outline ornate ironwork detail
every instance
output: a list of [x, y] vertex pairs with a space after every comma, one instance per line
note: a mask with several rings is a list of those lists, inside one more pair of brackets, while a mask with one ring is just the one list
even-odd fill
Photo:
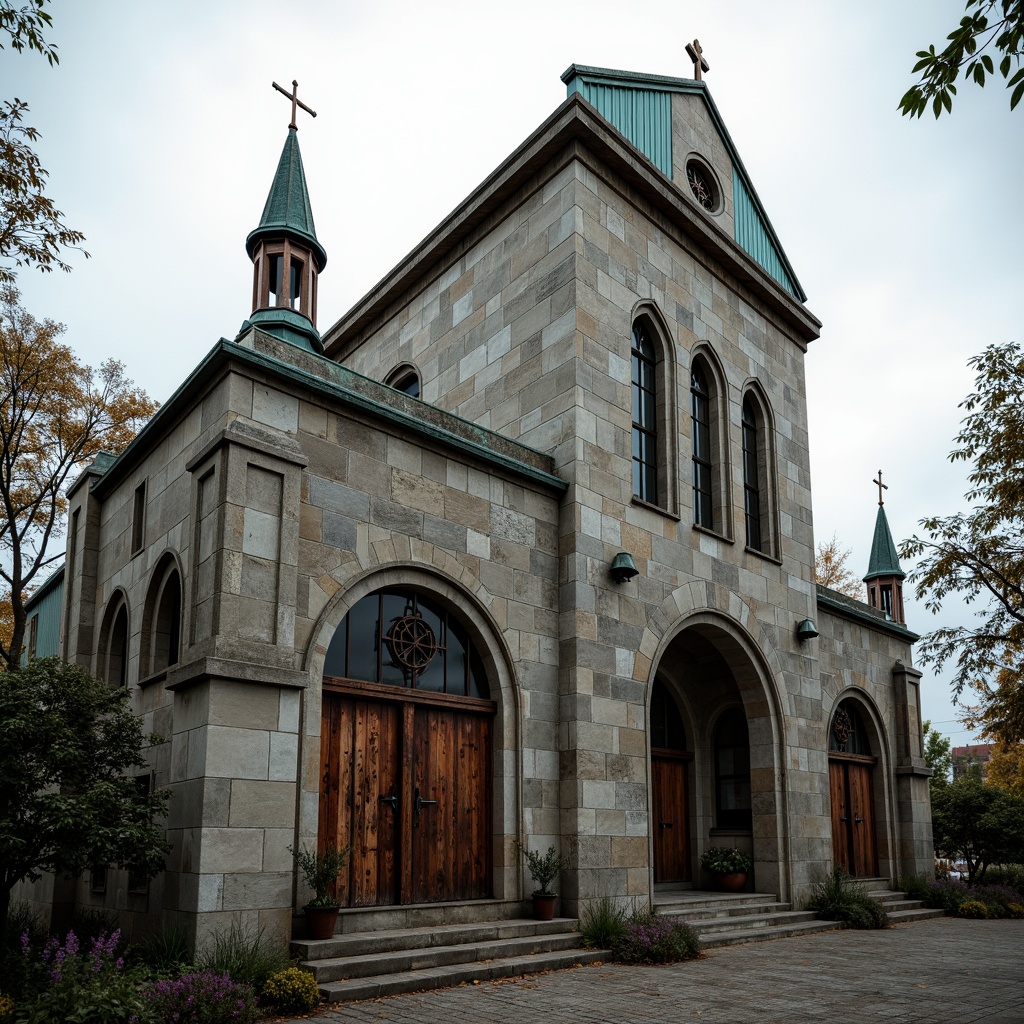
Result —
[[840, 749], [845, 747], [852, 729], [852, 723], [848, 712], [841, 707], [836, 713], [833, 719], [833, 733]]
[[687, 180], [697, 202], [707, 210], [713, 211], [715, 207], [715, 195], [713, 187], [701, 169], [695, 162], [691, 162], [686, 169]]
[[387, 644], [395, 661], [404, 668], [420, 672], [428, 665], [438, 651], [436, 638], [430, 625], [418, 614], [410, 614], [396, 619], [386, 636]]

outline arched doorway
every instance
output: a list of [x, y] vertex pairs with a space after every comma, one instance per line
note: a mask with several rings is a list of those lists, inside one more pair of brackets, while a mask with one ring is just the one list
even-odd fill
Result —
[[878, 759], [872, 755], [866, 727], [860, 710], [853, 699], [842, 700], [833, 715], [829, 731], [829, 769], [833, 848], [833, 860], [854, 877], [875, 877], [878, 873], [878, 862], [873, 791], [873, 773]]
[[693, 753], [687, 750], [683, 721], [674, 698], [660, 681], [656, 681], [652, 692], [650, 718], [653, 827], [653, 866], [655, 883], [680, 882], [690, 881], [692, 876], [689, 837], [689, 804], [688, 767], [693, 758]]
[[412, 590], [385, 587], [357, 601], [335, 631], [325, 659], [322, 702], [319, 843], [351, 847], [346, 872], [338, 884], [336, 897], [343, 906], [368, 906], [485, 898], [491, 896], [491, 764], [492, 726], [495, 710], [481, 659], [456, 615], [428, 596]]

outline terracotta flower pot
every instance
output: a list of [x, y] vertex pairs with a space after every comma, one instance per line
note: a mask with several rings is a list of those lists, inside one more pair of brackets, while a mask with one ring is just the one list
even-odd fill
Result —
[[537, 920], [546, 921], [552, 920], [557, 899], [557, 894], [548, 894], [534, 893], [532, 897], [534, 910], [534, 915]]
[[747, 872], [732, 872], [725, 874], [715, 874], [714, 876], [716, 887], [719, 891], [732, 892], [738, 892], [744, 889], [747, 879]]
[[331, 939], [334, 935], [338, 917], [340, 912], [340, 906], [322, 907], [307, 906], [304, 908], [307, 924], [308, 939]]

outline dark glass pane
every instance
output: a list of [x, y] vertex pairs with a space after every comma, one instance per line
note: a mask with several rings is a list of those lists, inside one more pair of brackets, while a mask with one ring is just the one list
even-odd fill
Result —
[[456, 695], [470, 694], [467, 688], [469, 671], [469, 648], [468, 639], [460, 628], [450, 621], [448, 631], [447, 692]]
[[379, 597], [376, 593], [359, 601], [348, 614], [350, 637], [349, 664], [347, 676], [354, 679], [378, 682], [378, 659], [379, 627], [378, 623]]
[[[422, 619], [432, 631], [438, 649], [426, 667], [417, 673], [415, 684], [416, 688], [433, 692], [445, 692], [445, 647], [447, 642], [445, 624], [445, 618], [430, 604], [421, 597], [416, 606]], [[461, 693], [461, 689], [453, 692]]]
[[660, 683], [656, 683], [652, 694], [651, 713], [651, 747], [681, 751], [686, 749], [685, 733], [681, 716], [675, 701], [664, 686]]
[[347, 658], [347, 634], [350, 617], [346, 616], [334, 633], [326, 655], [323, 672], [325, 676], [344, 677], [348, 675], [346, 670]]
[[644, 464], [642, 476], [642, 485], [643, 489], [640, 495], [644, 500], [649, 501], [653, 503], [657, 501], [657, 488], [656, 471], [655, 467], [649, 464]]
[[640, 463], [634, 459], [633, 464], [633, 494], [639, 497], [642, 496], [641, 483], [642, 475], [642, 471]]
[[[413, 596], [385, 592], [382, 596], [381, 632], [384, 638], [388, 636], [398, 620], [414, 612], [415, 605]], [[385, 640], [382, 649], [383, 655], [380, 681], [385, 684], [399, 686], [412, 686], [412, 672], [395, 659], [390, 646]]]
[[488, 681], [480, 657], [474, 648], [470, 648], [470, 664], [468, 696], [490, 699], [490, 693]]
[[644, 392], [641, 396], [640, 409], [641, 416], [640, 421], [642, 425], [648, 429], [654, 429], [655, 405], [654, 396], [648, 392]]

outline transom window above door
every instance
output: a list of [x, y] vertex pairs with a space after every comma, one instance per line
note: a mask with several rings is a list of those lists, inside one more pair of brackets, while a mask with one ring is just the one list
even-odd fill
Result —
[[430, 598], [417, 592], [388, 588], [366, 596], [354, 605], [335, 631], [325, 659], [324, 675], [438, 693], [488, 699], [490, 694], [481, 659], [457, 617]]

